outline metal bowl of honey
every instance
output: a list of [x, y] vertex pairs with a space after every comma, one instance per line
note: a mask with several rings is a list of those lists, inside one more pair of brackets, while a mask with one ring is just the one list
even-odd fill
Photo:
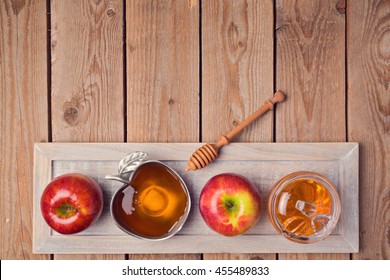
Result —
[[341, 210], [341, 204], [339, 196], [335, 187], [328, 179], [321, 175], [313, 172], [305, 171], [299, 171], [288, 175], [279, 180], [273, 187], [269, 195], [267, 206], [269, 218], [276, 230], [289, 240], [300, 243], [313, 243], [325, 239], [334, 229], [340, 216]]
[[162, 162], [155, 160], [142, 161], [147, 154], [139, 151], [126, 156], [120, 163], [118, 173], [118, 175], [110, 176], [106, 176], [106, 179], [116, 180], [125, 184], [116, 192], [112, 198], [110, 206], [111, 215], [118, 227], [128, 234], [142, 239], [151, 240], [164, 240], [171, 237], [181, 229], [187, 219], [191, 205], [190, 195], [187, 186], [181, 177], [171, 168]]

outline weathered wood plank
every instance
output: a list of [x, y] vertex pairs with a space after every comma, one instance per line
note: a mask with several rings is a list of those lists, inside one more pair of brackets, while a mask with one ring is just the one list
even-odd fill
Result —
[[199, 254], [130, 254], [129, 256], [129, 260], [160, 260], [164, 259], [175, 260], [199, 260]]
[[33, 142], [48, 141], [47, 86], [46, 8], [46, 1], [0, 1], [0, 100], [1, 116], [0, 137], [1, 141], [0, 182], [1, 193], [0, 191], [1, 248], [0, 259], [47, 259], [49, 255], [33, 255], [32, 250], [32, 226], [33, 190], [32, 186], [33, 162]]
[[[52, 73], [52, 139], [56, 142], [122, 142], [124, 138], [123, 69], [123, 2], [118, 0], [97, 1], [89, 0], [78, 1], [76, 0], [68, 1], [52, 0], [51, 5], [51, 39]], [[105, 259], [110, 259], [114, 258], [123, 259], [124, 255], [106, 256], [55, 255], [56, 259], [66, 258]]]
[[277, 61], [276, 88], [286, 91], [288, 98], [285, 103], [281, 105], [276, 117], [276, 138], [277, 142], [318, 141], [345, 141], [345, 64], [345, 11], [338, 6], [338, 1], [334, 0], [330, 1], [311, 0], [301, 1], [289, 1], [277, 0], [276, 41], [276, 57]]
[[390, 259], [390, 162], [390, 73], [389, 69], [390, 53], [390, 1], [371, 1], [348, 1], [348, 82], [348, 141], [358, 141], [360, 145], [360, 236], [361, 245], [359, 254], [353, 254], [353, 259]]
[[[199, 141], [199, 1], [164, 1], [138, 0], [136, 1], [126, 1], [127, 73], [127, 141], [132, 142], [194, 142]], [[199, 259], [200, 255], [162, 255], [153, 256], [137, 255], [130, 256], [131, 259], [145, 259], [149, 258], [168, 259]]]
[[90, 142], [120, 142], [124, 140], [123, 67], [123, 3], [119, 0], [96, 1], [92, 0], [73, 0], [67, 1], [53, 0], [51, 4], [52, 97], [52, 119], [53, 141]]
[[[279, 107], [276, 116], [276, 142], [346, 141], [345, 96], [345, 1], [322, 1], [318, 0], [294, 1], [276, 0], [276, 87], [287, 92], [287, 101]], [[280, 254], [279, 259], [335, 258], [349, 259], [349, 254], [337, 255], [298, 255]]]
[[[273, 5], [272, 1], [226, 1], [202, 1], [202, 141], [212, 143], [218, 140], [221, 134], [226, 133], [256, 110], [267, 99], [272, 97], [273, 91]], [[271, 142], [273, 135], [273, 113], [268, 113], [249, 127], [238, 137], [233, 141], [256, 142]], [[204, 254], [204, 259], [248, 259], [252, 258], [267, 259], [275, 259], [277, 255], [271, 254], [247, 255], [223, 254], [225, 255]]]
[[126, 7], [127, 41], [127, 117], [128, 125], [127, 132], [128, 142], [193, 142], [199, 140], [199, 22], [199, 7], [196, 1], [189, 2], [185, 1], [164, 1], [138, 0], [136, 1], [127, 1]]
[[204, 254], [206, 260], [271, 260], [269, 259], [275, 260], [276, 258], [276, 254], [270, 253], [239, 253], [241, 254], [235, 253], [225, 253], [213, 254], [207, 253], [209, 254]]
[[298, 253], [291, 253], [289, 254], [280, 254], [278, 255], [282, 257], [281, 259], [303, 260], [345, 260], [347, 255], [349, 255], [350, 254], [330, 253], [304, 253], [306, 254]]

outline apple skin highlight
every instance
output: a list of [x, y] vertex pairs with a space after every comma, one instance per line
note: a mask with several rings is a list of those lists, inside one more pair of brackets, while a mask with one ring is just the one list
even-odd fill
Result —
[[199, 202], [199, 209], [202, 216], [207, 225], [213, 230], [218, 233], [227, 236], [236, 236], [244, 233], [257, 224], [261, 214], [261, 197], [259, 191], [255, 188], [253, 184], [244, 177], [240, 175], [232, 173], [222, 173], [211, 178], [205, 185], [201, 192]]
[[100, 187], [91, 177], [76, 173], [68, 173], [55, 178], [47, 186], [42, 194], [40, 203], [42, 216], [48, 225], [54, 230], [62, 234], [74, 234], [82, 231], [86, 229], [98, 219], [103, 209], [103, 195]]

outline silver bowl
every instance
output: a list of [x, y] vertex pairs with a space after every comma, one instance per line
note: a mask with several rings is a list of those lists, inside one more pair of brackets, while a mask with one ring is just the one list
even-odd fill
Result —
[[[110, 207], [111, 216], [118, 227], [123, 231], [132, 236], [145, 240], [158, 241], [167, 239], [173, 236], [178, 232], [179, 232], [185, 223], [189, 214], [191, 206], [191, 198], [187, 187], [184, 181], [177, 172], [163, 162], [156, 160], [151, 160], [143, 161], [147, 154], [143, 152], [135, 152], [129, 154], [119, 162], [118, 175], [107, 175], [105, 178], [109, 180], [113, 180], [121, 182], [123, 184], [114, 194], [111, 200]], [[117, 199], [121, 192], [126, 193], [126, 190], [130, 190], [131, 199], [133, 199], [131, 190], [135, 191], [131, 184], [134, 175], [139, 168], [150, 164], [157, 164], [162, 166], [180, 183], [186, 198], [186, 205], [184, 212], [170, 228], [167, 233], [157, 236], [151, 236], [138, 232], [127, 225], [122, 224], [120, 218], [116, 217], [114, 209], [118, 208]]]

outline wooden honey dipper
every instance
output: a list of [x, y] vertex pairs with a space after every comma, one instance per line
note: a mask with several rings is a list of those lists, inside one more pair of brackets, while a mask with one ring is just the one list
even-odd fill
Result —
[[270, 100], [266, 100], [262, 106], [256, 111], [233, 129], [225, 135], [221, 136], [217, 143], [213, 144], [206, 144], [201, 147], [193, 153], [189, 160], [185, 171], [195, 171], [202, 168], [206, 166], [217, 157], [219, 149], [223, 146], [229, 144], [232, 138], [253, 122], [253, 121], [264, 114], [268, 111], [273, 109], [274, 104], [284, 101], [285, 97], [284, 93], [280, 91], [276, 91], [272, 99]]

